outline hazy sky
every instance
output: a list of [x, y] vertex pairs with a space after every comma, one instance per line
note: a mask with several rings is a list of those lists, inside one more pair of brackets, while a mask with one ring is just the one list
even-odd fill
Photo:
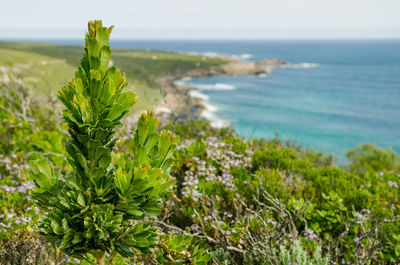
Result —
[[256, 38], [260, 39], [277, 38], [400, 38], [400, 0], [240, 0], [140, 0], [108, 0], [71, 0], [67, 1], [47, 0], [0, 0], [0, 38], [81, 38], [89, 19], [102, 19], [105, 25], [116, 25], [114, 38], [180, 38], [184, 39], [201, 38]]

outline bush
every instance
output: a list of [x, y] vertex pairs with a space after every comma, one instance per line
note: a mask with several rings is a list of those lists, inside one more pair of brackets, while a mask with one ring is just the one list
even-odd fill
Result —
[[390, 148], [383, 149], [372, 143], [366, 143], [368, 144], [359, 145], [355, 149], [347, 151], [347, 156], [350, 161], [348, 166], [350, 170], [356, 172], [361, 175], [370, 172], [377, 173], [385, 171], [400, 171], [400, 156], [398, 155]]
[[249, 254], [245, 259], [243, 264], [250, 265], [260, 264], [261, 265], [329, 265], [330, 261], [329, 257], [323, 257], [320, 248], [317, 248], [314, 254], [310, 255], [307, 251], [303, 249], [299, 240], [295, 240], [288, 248], [282, 245], [278, 249], [274, 249], [268, 258], [263, 257], [263, 255], [255, 255]]
[[84, 55], [74, 79], [60, 91], [59, 97], [66, 107], [63, 113], [64, 119], [68, 125], [69, 139], [66, 144], [66, 149], [70, 157], [69, 162], [73, 170], [64, 175], [57, 173], [46, 159], [35, 160], [31, 165], [31, 173], [34, 177], [35, 187], [34, 196], [43, 214], [38, 226], [41, 234], [45, 235], [49, 241], [56, 243], [58, 248], [69, 256], [87, 260], [93, 255], [99, 264], [104, 264], [104, 255], [107, 254], [110, 261], [116, 253], [126, 257], [132, 257], [137, 253], [151, 253], [157, 243], [157, 230], [147, 219], [160, 211], [161, 196], [166, 193], [173, 182], [168, 174], [176, 141], [175, 137], [167, 132], [156, 133], [157, 121], [152, 113], [141, 115], [133, 141], [134, 151], [133, 158], [125, 154], [111, 154], [116, 141], [114, 137], [116, 127], [121, 125], [120, 121], [135, 101], [135, 94], [131, 92], [122, 92], [127, 85], [124, 75], [114, 66], [108, 67], [112, 51], [108, 45], [111, 28], [102, 27], [101, 21], [89, 22]]

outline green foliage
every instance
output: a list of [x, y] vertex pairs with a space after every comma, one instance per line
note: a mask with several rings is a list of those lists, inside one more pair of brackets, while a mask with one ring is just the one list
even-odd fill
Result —
[[[133, 260], [144, 263], [149, 262], [163, 264], [203, 264], [205, 259], [221, 264], [261, 264], [270, 260], [271, 255], [277, 257], [282, 245], [290, 253], [292, 246], [288, 243], [295, 239], [300, 240], [304, 251], [310, 259], [319, 247], [324, 249], [324, 257], [330, 254], [330, 262], [340, 263], [344, 261], [359, 264], [394, 264], [398, 260], [400, 245], [398, 172], [379, 173], [367, 172], [362, 178], [338, 168], [324, 164], [299, 150], [286, 146], [276, 141], [244, 141], [227, 130], [210, 129], [209, 125], [203, 121], [171, 126], [170, 130], [178, 132], [183, 139], [177, 146], [176, 160], [170, 172], [177, 181], [172, 197], [168, 196], [166, 205], [162, 207], [156, 193], [162, 193], [162, 183], [168, 183], [168, 170], [159, 178], [159, 168], [170, 167], [171, 152], [177, 140], [164, 136], [156, 131], [156, 120], [152, 114], [144, 115], [139, 120], [140, 130], [122, 132], [123, 140], [115, 143], [119, 150], [126, 150], [126, 154], [111, 153], [112, 182], [99, 185], [92, 184], [90, 189], [76, 187], [71, 166], [65, 164], [63, 157], [65, 150], [60, 149], [65, 138], [55, 120], [51, 119], [53, 112], [37, 107], [34, 115], [35, 121], [30, 122], [18, 115], [21, 101], [15, 99], [15, 110], [10, 107], [10, 100], [1, 104], [8, 110], [14, 110], [16, 115], [0, 108], [2, 134], [15, 144], [1, 143], [5, 147], [0, 162], [0, 170], [3, 177], [0, 179], [1, 213], [5, 218], [0, 221], [1, 248], [20, 249], [14, 256], [23, 256], [26, 236], [15, 238], [13, 234], [22, 232], [32, 238], [36, 238], [35, 229], [39, 232], [47, 231], [52, 234], [51, 238], [59, 247], [70, 249], [84, 244], [68, 245], [80, 241], [93, 243], [82, 247], [82, 252], [90, 246], [100, 249], [107, 245], [106, 237], [115, 235], [115, 225], [124, 229], [127, 219], [133, 220], [125, 226], [136, 230], [123, 237], [126, 246], [114, 245], [114, 252], [125, 253], [126, 248], [133, 254], [133, 258], [110, 254], [112, 264], [121, 265]], [[53, 205], [60, 202], [60, 210], [43, 211], [49, 213], [45, 218], [30, 198], [33, 186], [26, 169], [26, 160], [45, 154], [46, 158], [31, 167], [37, 176], [39, 195], [50, 194], [45, 201]], [[162, 208], [159, 218], [174, 228], [173, 233], [157, 221], [159, 239], [157, 244], [154, 237], [155, 229], [148, 218], [157, 214]], [[292, 217], [295, 230], [288, 229], [287, 220], [275, 206], [282, 205], [285, 214]], [[39, 246], [47, 250], [46, 258], [51, 260], [57, 251], [51, 247]], [[96, 253], [84, 255], [86, 259], [96, 263]], [[156, 250], [151, 254], [145, 255], [150, 248], [142, 246], [150, 244]], [[70, 254], [71, 261], [60, 256], [56, 259], [76, 264]], [[164, 148], [159, 139], [166, 139], [170, 142]], [[24, 133], [33, 138], [35, 142], [29, 144]], [[37, 225], [40, 216], [50, 222], [40, 222], [39, 230]], [[354, 194], [361, 194], [362, 200], [354, 201]], [[263, 189], [273, 197], [263, 197]], [[148, 170], [148, 177], [144, 177], [143, 170]], [[80, 220], [75, 226], [71, 220]], [[59, 139], [53, 144], [50, 139]], [[90, 265], [89, 261], [82, 261], [86, 265]], [[46, 139], [50, 134], [56, 137]], [[131, 247], [134, 239], [137, 245]], [[7, 256], [8, 261], [16, 259]], [[219, 137], [208, 137], [214, 134]]]
[[125, 154], [111, 154], [116, 141], [114, 137], [116, 127], [121, 125], [120, 121], [137, 99], [134, 93], [123, 91], [127, 84], [124, 74], [115, 67], [109, 65], [111, 50], [108, 44], [112, 28], [102, 27], [101, 21], [89, 22], [84, 54], [74, 79], [60, 91], [59, 96], [66, 108], [63, 112], [63, 116], [68, 126], [69, 138], [66, 144], [66, 150], [70, 158], [69, 163], [73, 169], [64, 175], [58, 173], [46, 159], [36, 160], [31, 163], [31, 171], [36, 187], [33, 195], [44, 214], [38, 226], [40, 232], [57, 245], [64, 253], [81, 259], [88, 258], [89, 253], [101, 260], [106, 252], [110, 254], [116, 252], [125, 257], [133, 257], [135, 253], [151, 253], [157, 243], [157, 230], [147, 219], [160, 211], [162, 195], [166, 193], [173, 182], [168, 174], [172, 161], [176, 138], [167, 132], [156, 133], [157, 121], [152, 113], [142, 114], [133, 141], [134, 151], [133, 158]]
[[199, 244], [195, 244], [195, 238], [189, 235], [181, 234], [170, 233], [169, 235], [165, 235], [162, 237], [158, 252], [156, 254], [156, 260], [158, 264], [178, 264], [176, 265], [185, 264], [202, 265], [206, 265], [211, 259], [211, 255], [206, 253], [206, 250]]
[[332, 238], [340, 235], [344, 230], [343, 223], [348, 221], [350, 212], [348, 211], [349, 209], [344, 205], [343, 201], [338, 194], [332, 192], [328, 194], [330, 195], [322, 194], [323, 199], [320, 207], [318, 207], [313, 203], [306, 203], [303, 198], [296, 200], [293, 196], [290, 200], [288, 204], [289, 209], [291, 209], [295, 212], [303, 212], [303, 219], [298, 225], [304, 225], [308, 224], [311, 229], [317, 233], [322, 234], [324, 238], [328, 240]]
[[232, 264], [231, 261], [231, 259], [229, 255], [229, 252], [225, 251], [225, 249], [223, 248], [218, 248], [212, 252], [213, 257], [217, 260], [219, 264], [224, 265], [228, 265]]
[[357, 146], [356, 148], [347, 152], [347, 156], [350, 161], [349, 169], [362, 175], [368, 172], [379, 173], [377, 172], [389, 171], [393, 170], [398, 171], [400, 170], [400, 156], [398, 155], [390, 148], [383, 149], [372, 143], [368, 143], [366, 144]]
[[[38, 223], [38, 209], [31, 199], [31, 194], [34, 184], [31, 180], [28, 173], [28, 160], [37, 158], [44, 156], [57, 166], [63, 168], [66, 164], [63, 158], [65, 151], [63, 147], [64, 136], [60, 131], [58, 124], [52, 119], [47, 117], [54, 111], [40, 105], [29, 97], [24, 88], [15, 83], [0, 84], [0, 195], [0, 249], [2, 240], [14, 241], [8, 245], [15, 249], [19, 249], [18, 245], [30, 245], [25, 242], [18, 242], [18, 237], [23, 241], [27, 238], [31, 241], [43, 242], [40, 238], [34, 239], [33, 232], [35, 223]], [[29, 252], [29, 250], [21, 247], [24, 251]], [[46, 247], [45, 245], [39, 246], [37, 248]]]
[[[244, 256], [251, 257], [255, 265], [271, 256], [271, 247], [279, 250], [283, 240], [301, 240], [303, 247], [303, 253], [317, 253], [318, 246], [337, 258], [329, 262], [357, 262], [361, 264], [391, 264], [399, 257], [397, 249], [399, 229], [394, 224], [399, 221], [398, 186], [398, 173], [378, 174], [369, 173], [363, 177], [331, 165], [328, 159], [285, 145], [278, 141], [255, 140], [251, 142], [247, 142], [225, 131], [216, 132], [217, 137], [210, 137], [207, 123], [199, 122], [174, 126], [173, 130], [182, 136], [185, 140], [178, 146], [177, 159], [173, 174], [177, 180], [176, 199], [168, 202], [168, 213], [174, 213], [169, 220], [182, 228], [190, 226], [192, 233], [199, 233], [212, 239], [208, 241], [216, 250], [212, 253], [221, 265], [231, 261], [242, 264]], [[265, 252], [257, 248], [260, 243], [270, 250]], [[382, 251], [377, 250], [378, 245], [385, 246]], [[292, 222], [295, 228], [286, 225]]]
[[269, 258], [263, 259], [250, 255], [246, 257], [243, 264], [250, 265], [256, 264], [265, 265], [322, 265], [326, 265], [330, 264], [329, 257], [323, 257], [320, 248], [317, 248], [314, 254], [310, 255], [308, 252], [303, 249], [299, 240], [295, 240], [290, 247], [285, 247], [281, 245], [279, 248], [273, 251], [273, 256]]

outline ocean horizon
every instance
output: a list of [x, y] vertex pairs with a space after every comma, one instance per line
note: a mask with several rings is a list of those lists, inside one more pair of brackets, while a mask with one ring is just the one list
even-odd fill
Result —
[[[359, 144], [371, 142], [383, 147], [390, 147], [400, 154], [400, 40], [235, 40], [115, 40], [110, 42], [112, 47], [139, 49], [164, 50], [176, 52], [191, 52], [200, 53], [208, 56], [229, 55], [242, 61], [255, 61], [274, 58], [289, 62], [286, 66], [267, 69], [270, 75], [209, 77], [193, 79], [184, 79], [181, 83], [194, 87], [193, 96], [202, 98], [207, 109], [202, 115], [207, 118], [216, 126], [232, 124], [236, 131], [244, 137], [261, 137], [270, 139], [278, 135], [281, 140], [290, 140], [302, 146], [333, 155], [338, 158], [343, 157], [346, 150], [354, 148]], [[83, 41], [73, 40], [41, 40], [47, 42], [75, 45], [83, 45]]]

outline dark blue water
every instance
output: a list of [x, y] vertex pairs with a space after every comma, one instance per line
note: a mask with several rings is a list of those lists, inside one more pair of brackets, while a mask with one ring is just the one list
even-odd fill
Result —
[[339, 155], [361, 143], [372, 142], [384, 147], [391, 147], [400, 153], [400, 40], [372, 41], [342, 40], [344, 41], [112, 41], [113, 47], [166, 50], [188, 52], [213, 53], [237, 55], [239, 59], [253, 61], [268, 58], [277, 58], [293, 64], [301, 62], [308, 68], [274, 68], [269, 76], [225, 77], [215, 77], [190, 80], [185, 82], [201, 89], [200, 93], [208, 97], [209, 112], [204, 113], [218, 124], [229, 120], [238, 132], [247, 137], [253, 136], [271, 138], [278, 132], [280, 138], [293, 140], [297, 143], [316, 150]]

